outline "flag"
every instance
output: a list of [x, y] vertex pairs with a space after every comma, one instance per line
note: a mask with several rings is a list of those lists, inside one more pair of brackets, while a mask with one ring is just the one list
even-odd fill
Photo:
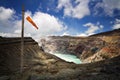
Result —
[[28, 21], [37, 29], [39, 28], [37, 26], [29, 16], [26, 17], [27, 21]]

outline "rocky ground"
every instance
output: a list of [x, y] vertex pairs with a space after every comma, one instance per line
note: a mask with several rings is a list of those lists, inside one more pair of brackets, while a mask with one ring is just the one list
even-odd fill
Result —
[[[0, 80], [120, 80], [120, 59], [119, 52], [120, 54], [119, 48], [120, 50], [119, 41], [119, 36], [117, 35], [113, 37], [115, 38], [108, 36], [96, 38], [98, 39], [93, 41], [93, 37], [95, 39], [96, 36], [92, 36], [87, 39], [86, 38], [76, 38], [70, 39], [70, 37], [67, 37], [66, 39], [63, 39], [65, 41], [64, 46], [67, 40], [73, 43], [68, 44], [70, 43], [66, 44], [69, 45], [71, 44], [72, 46], [65, 48], [71, 50], [71, 54], [73, 54], [74, 51], [78, 51], [77, 55], [79, 58], [79, 53], [80, 55], [81, 53], [80, 58], [82, 54], [83, 56], [83, 60], [88, 60], [85, 62], [89, 62], [90, 61], [92, 63], [77, 64], [65, 62], [65, 61], [58, 58], [48, 53], [45, 53], [44, 51], [45, 46], [46, 45], [42, 44], [43, 47], [38, 46], [38, 43], [33, 40], [33, 39], [29, 37], [24, 39], [25, 40], [24, 57], [24, 67], [22, 75], [20, 72], [20, 38], [6, 38], [0, 37]], [[87, 44], [79, 44], [80, 42], [78, 41], [85, 41], [83, 42]], [[62, 40], [61, 43], [59, 40], [60, 44], [59, 48], [60, 47], [62, 48], [61, 44], [63, 44]], [[54, 50], [54, 46], [50, 46], [50, 48]], [[86, 54], [83, 55], [83, 51], [84, 53], [86, 51], [89, 50]], [[76, 48], [74, 44], [78, 44]], [[59, 37], [55, 39], [61, 39], [60, 37]], [[52, 43], [53, 45], [57, 45], [54, 43]], [[48, 43], [50, 44], [52, 44], [49, 41]], [[42, 41], [46, 43], [43, 39]], [[87, 48], [83, 48], [87, 46]], [[103, 44], [102, 46], [100, 45]], [[102, 55], [102, 60], [101, 58]], [[98, 46], [98, 50], [97, 48]], [[80, 52], [79, 50], [80, 48]]]

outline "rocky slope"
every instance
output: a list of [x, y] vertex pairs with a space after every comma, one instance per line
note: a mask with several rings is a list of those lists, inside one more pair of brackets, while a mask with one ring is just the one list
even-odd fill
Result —
[[91, 62], [98, 61], [114, 57], [120, 55], [120, 29], [118, 29], [116, 30], [110, 31], [97, 34], [87, 37], [79, 37], [63, 36], [51, 36], [46, 39], [43, 39], [41, 40], [43, 49], [48, 52], [56, 53], [57, 52], [65, 54], [73, 54], [80, 58], [83, 62]]
[[20, 65], [20, 38], [6, 38], [0, 37], [0, 80], [120, 80], [120, 56], [115, 57], [107, 60], [97, 62], [86, 64], [79, 64], [79, 65], [71, 63], [66, 62], [50, 54], [44, 52], [42, 48], [38, 46], [38, 44], [31, 38], [25, 38], [25, 42], [24, 64], [24, 71], [21, 75], [19, 72]]
[[39, 70], [40, 68], [37, 69], [37, 72], [38, 70], [37, 74], [35, 70], [34, 74], [30, 75], [29, 73], [28, 78], [28, 80], [119, 80], [120, 78], [120, 56], [116, 56], [118, 57], [114, 57], [114, 58], [103, 61], [96, 62], [94, 63], [86, 64], [82, 64], [78, 65], [74, 64], [74, 65], [72, 64], [65, 67], [62, 67], [62, 69], [59, 67], [54, 67], [54, 69], [53, 70], [49, 69], [44, 69], [43, 73], [41, 74], [42, 73], [38, 73], [41, 70]]
[[[20, 43], [21, 39], [19, 38], [6, 38], [0, 37], [0, 75], [5, 75], [19, 73], [20, 71], [20, 62], [21, 42]], [[28, 69], [31, 69], [32, 67], [32, 65], [36, 65], [38, 64], [44, 66], [42, 67], [47, 67], [47, 66], [55, 63], [56, 65], [59, 61], [59, 63], [67, 65], [67, 63], [64, 63], [66, 62], [52, 55], [48, 54], [44, 52], [43, 52], [42, 48], [39, 47], [37, 42], [35, 42], [32, 38], [28, 37], [29, 38], [25, 38], [24, 41], [25, 42], [24, 47], [24, 71]]]

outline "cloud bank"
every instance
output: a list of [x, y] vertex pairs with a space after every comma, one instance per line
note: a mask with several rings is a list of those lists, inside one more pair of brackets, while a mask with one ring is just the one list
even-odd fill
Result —
[[[71, 0], [58, 0], [58, 4], [57, 9], [59, 10], [63, 9], [64, 11], [64, 16], [67, 16], [80, 19], [84, 17], [85, 16], [90, 15], [89, 5], [88, 7], [89, 0], [74, 0], [72, 3]], [[75, 4], [72, 4], [73, 3]]]
[[115, 9], [120, 10], [120, 1], [118, 0], [102, 0], [102, 2], [98, 2], [95, 7], [96, 14], [98, 10], [100, 8], [102, 8], [104, 11], [105, 15], [112, 16], [114, 15], [114, 11]]
[[[36, 23], [39, 28], [38, 30], [34, 29], [34, 28], [30, 23], [25, 20], [25, 36], [30, 36], [34, 38], [35, 39], [40, 39], [38, 38], [50, 35], [56, 35], [63, 31], [67, 29], [67, 26], [57, 18], [55, 16], [45, 13], [38, 11], [33, 14], [29, 11], [26, 11], [25, 13], [25, 17], [27, 16], [31, 16], [31, 17], [35, 23]], [[0, 35], [2, 36], [13, 37], [20, 36], [21, 30], [21, 21], [23, 20], [15, 18], [16, 15], [14, 10], [9, 8], [0, 7], [0, 29], [1, 27], [0, 31]]]
[[120, 28], [120, 19], [116, 19], [114, 24], [112, 28], [115, 29], [116, 29]]
[[88, 28], [85, 32], [86, 35], [90, 35], [95, 34], [95, 32], [99, 30], [100, 31], [105, 27], [98, 22], [96, 23], [98, 24], [94, 24], [89, 22], [89, 23], [84, 24], [83, 26], [88, 27]]

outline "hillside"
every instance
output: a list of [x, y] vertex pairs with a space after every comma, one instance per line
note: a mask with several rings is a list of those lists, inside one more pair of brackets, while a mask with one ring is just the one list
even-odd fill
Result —
[[24, 52], [25, 50], [24, 57], [24, 71], [21, 75], [19, 72], [20, 68], [20, 38], [8, 38], [0, 37], [0, 80], [119, 80], [120, 78], [120, 56], [115, 57], [107, 60], [97, 62], [86, 64], [79, 64], [69, 63], [62, 60], [50, 54], [44, 52], [44, 50], [40, 47], [38, 45], [32, 38], [25, 38], [25, 45]]
[[[0, 40], [0, 75], [5, 75], [19, 73], [20, 71], [20, 59], [21, 41], [20, 43], [21, 38], [5, 38], [1, 37]], [[25, 41], [24, 48], [24, 71], [29, 70], [27, 69], [32, 69], [32, 66], [37, 64], [42, 66], [47, 67], [49, 65], [53, 64], [53, 63], [57, 64], [57, 62], [62, 63], [64, 63], [64, 65], [66, 65], [69, 63], [65, 63], [66, 62], [50, 54], [48, 54], [44, 52], [43, 52], [42, 48], [38, 46], [38, 43], [31, 38], [30, 37], [26, 37], [25, 39], [24, 37], [24, 43]]]
[[83, 62], [91, 62], [98, 61], [114, 57], [120, 55], [120, 29], [117, 29], [115, 30], [101, 33], [86, 37], [79, 37], [63, 36], [51, 36], [47, 38], [49, 39], [43, 39], [41, 40], [43, 49], [48, 52], [56, 53], [57, 52], [65, 54], [73, 54], [80, 58]]

